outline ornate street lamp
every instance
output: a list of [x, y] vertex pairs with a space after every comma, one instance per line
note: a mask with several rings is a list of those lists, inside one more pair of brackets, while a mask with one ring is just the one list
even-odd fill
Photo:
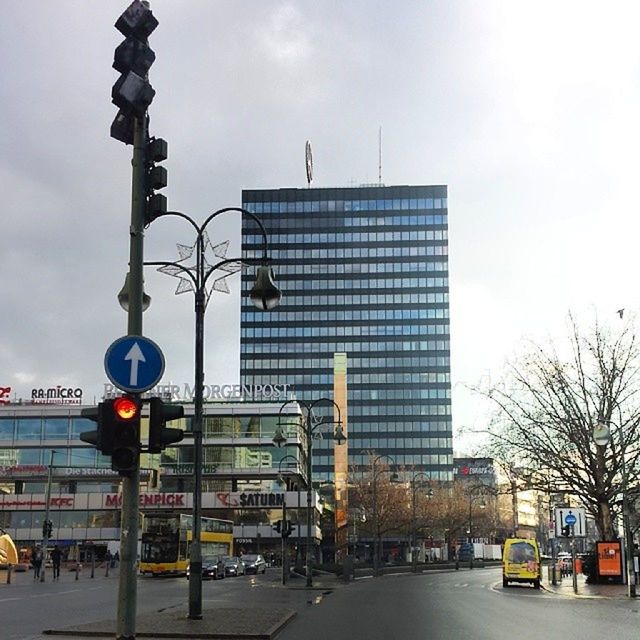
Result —
[[380, 555], [380, 547], [379, 522], [377, 504], [377, 481], [380, 474], [387, 472], [391, 473], [390, 481], [394, 482], [398, 481], [399, 477], [395, 471], [392, 471], [390, 465], [388, 469], [383, 468], [378, 472], [375, 467], [379, 461], [387, 458], [391, 464], [396, 465], [395, 460], [389, 455], [385, 454], [381, 454], [372, 459], [371, 466], [373, 494], [373, 513], [374, 543], [373, 566], [373, 574], [375, 578], [379, 575]]
[[417, 529], [416, 506], [416, 497], [417, 481], [421, 476], [429, 482], [431, 479], [429, 475], [422, 471], [419, 471], [413, 475], [410, 482], [412, 497], [412, 551], [411, 555], [412, 561], [412, 571], [417, 572], [417, 555], [416, 551], [417, 545]]
[[[331, 399], [323, 397], [309, 403], [293, 399], [287, 401], [280, 406], [278, 425], [273, 440], [276, 445], [280, 447], [287, 443], [287, 439], [282, 430], [283, 424], [289, 424], [282, 422], [282, 409], [290, 404], [297, 403], [307, 412], [303, 417], [303, 424], [305, 431], [307, 443], [306, 460], [307, 466], [306, 535], [306, 587], [312, 587], [312, 560], [313, 550], [311, 533], [312, 521], [312, 442], [314, 433], [324, 425], [335, 424], [333, 439], [338, 445], [343, 444], [346, 440], [342, 427], [339, 406]], [[326, 420], [322, 418], [316, 419], [313, 414], [313, 409], [321, 402], [331, 403], [337, 412], [337, 420]]]
[[[186, 220], [196, 231], [195, 243], [191, 246], [178, 245], [181, 258], [179, 262], [159, 261], [144, 262], [145, 266], [159, 266], [158, 271], [179, 278], [176, 294], [193, 291], [195, 299], [195, 370], [193, 435], [194, 443], [194, 476], [192, 538], [189, 557], [190, 569], [189, 592], [189, 619], [202, 619], [202, 574], [201, 529], [203, 418], [204, 370], [204, 317], [210, 295], [213, 290], [229, 293], [225, 278], [241, 269], [244, 264], [258, 264], [257, 278], [251, 293], [251, 299], [255, 306], [262, 310], [271, 310], [278, 305], [282, 294], [273, 282], [273, 273], [269, 266], [267, 234], [259, 218], [251, 212], [239, 207], [227, 207], [216, 211], [207, 217], [203, 224], [199, 225], [189, 216], [180, 212], [167, 212], [158, 217], [174, 216]], [[263, 256], [259, 258], [226, 258], [227, 243], [212, 246], [207, 231], [208, 224], [220, 215], [228, 212], [238, 212], [254, 220], [261, 231]], [[207, 262], [205, 252], [210, 247], [219, 261], [212, 265]], [[209, 279], [215, 272], [222, 272], [222, 276], [213, 282], [211, 289], [206, 289]], [[189, 267], [181, 263], [192, 258], [195, 251], [195, 263]]]

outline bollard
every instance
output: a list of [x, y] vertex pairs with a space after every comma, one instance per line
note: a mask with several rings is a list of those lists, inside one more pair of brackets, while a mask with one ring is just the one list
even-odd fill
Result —
[[107, 560], [106, 564], [106, 568], [105, 577], [108, 577], [109, 575], [110, 562]]
[[93, 554], [92, 553], [92, 559], [91, 574], [90, 576], [92, 580], [94, 578], [95, 570], [95, 558]]
[[7, 584], [11, 584], [11, 578], [13, 566], [10, 564], [8, 565], [7, 576]]
[[75, 580], [78, 580], [79, 578], [79, 566], [80, 566], [79, 562], [76, 562], [75, 575]]

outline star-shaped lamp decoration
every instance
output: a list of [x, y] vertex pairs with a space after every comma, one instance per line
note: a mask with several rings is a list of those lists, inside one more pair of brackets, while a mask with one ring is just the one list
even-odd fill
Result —
[[[245, 265], [240, 261], [234, 261], [222, 265], [217, 268], [225, 274], [213, 280], [210, 289], [205, 290], [205, 306], [208, 302], [213, 291], [229, 294], [230, 290], [227, 281], [228, 277], [243, 269]], [[159, 272], [178, 278], [179, 282], [175, 294], [180, 294], [194, 290], [194, 282], [184, 273], [185, 269], [194, 274], [197, 281], [197, 263], [195, 262], [190, 266], [184, 265], [184, 270], [174, 265], [167, 265], [157, 268]], [[206, 259], [207, 249], [213, 254], [214, 258], [224, 260], [229, 246], [229, 240], [213, 246], [206, 231], [202, 235], [203, 246], [202, 267], [204, 276], [211, 270], [212, 264]], [[175, 264], [185, 263], [190, 260], [197, 248], [197, 241], [192, 245], [176, 244], [180, 258]]]

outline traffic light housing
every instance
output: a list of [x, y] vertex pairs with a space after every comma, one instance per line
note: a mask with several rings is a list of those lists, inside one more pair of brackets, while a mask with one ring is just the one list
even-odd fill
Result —
[[81, 416], [89, 419], [97, 423], [96, 430], [81, 432], [79, 438], [83, 441], [94, 446], [104, 455], [111, 455], [113, 451], [113, 438], [114, 432], [106, 426], [108, 422], [106, 418], [109, 411], [108, 401], [100, 404], [94, 407], [87, 407], [81, 410]]
[[167, 171], [165, 167], [155, 164], [167, 160], [168, 154], [168, 145], [165, 139], [159, 138], [151, 138], [146, 147], [146, 198], [145, 225], [149, 224], [157, 218], [167, 212], [167, 197], [161, 194], [155, 192], [167, 186]]
[[292, 524], [290, 520], [285, 523], [285, 527], [282, 533], [282, 537], [286, 538], [290, 536], [294, 530], [296, 526]]
[[42, 532], [43, 530], [43, 537], [50, 538], [51, 538], [52, 534], [52, 521], [50, 520], [45, 520], [43, 523]]
[[180, 429], [166, 427], [166, 423], [170, 421], [182, 418], [184, 415], [184, 408], [182, 405], [163, 402], [160, 398], [151, 398], [149, 401], [149, 430], [148, 453], [159, 453], [170, 444], [180, 442], [184, 436], [184, 431]]
[[121, 75], [114, 85], [112, 91], [112, 101], [120, 109], [111, 127], [111, 136], [126, 144], [133, 144], [134, 119], [144, 117], [147, 109], [156, 93], [147, 79], [147, 73], [155, 59], [155, 54], [148, 46], [147, 38], [159, 24], [147, 4], [139, 0], [134, 0], [116, 22], [115, 26], [126, 38], [115, 50], [113, 66]]
[[273, 526], [273, 528], [278, 534], [282, 534], [282, 520], [278, 520]]
[[112, 463], [112, 469], [125, 476], [129, 475], [138, 468], [140, 448], [140, 434], [141, 400], [136, 397], [126, 395], [101, 403], [105, 405], [103, 431], [111, 434], [113, 445], [111, 453]]
[[571, 535], [571, 526], [569, 525], [564, 525], [562, 528], [562, 535], [565, 537], [570, 537]]

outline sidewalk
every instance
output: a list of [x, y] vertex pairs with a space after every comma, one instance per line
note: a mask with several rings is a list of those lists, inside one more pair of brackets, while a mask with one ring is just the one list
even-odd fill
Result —
[[577, 594], [574, 593], [573, 580], [573, 576], [566, 576], [561, 579], [557, 577], [557, 585], [553, 585], [546, 577], [543, 579], [542, 588], [547, 591], [561, 596], [577, 598], [608, 598], [623, 599], [627, 598], [627, 585], [623, 584], [587, 584], [585, 574], [577, 574]]

